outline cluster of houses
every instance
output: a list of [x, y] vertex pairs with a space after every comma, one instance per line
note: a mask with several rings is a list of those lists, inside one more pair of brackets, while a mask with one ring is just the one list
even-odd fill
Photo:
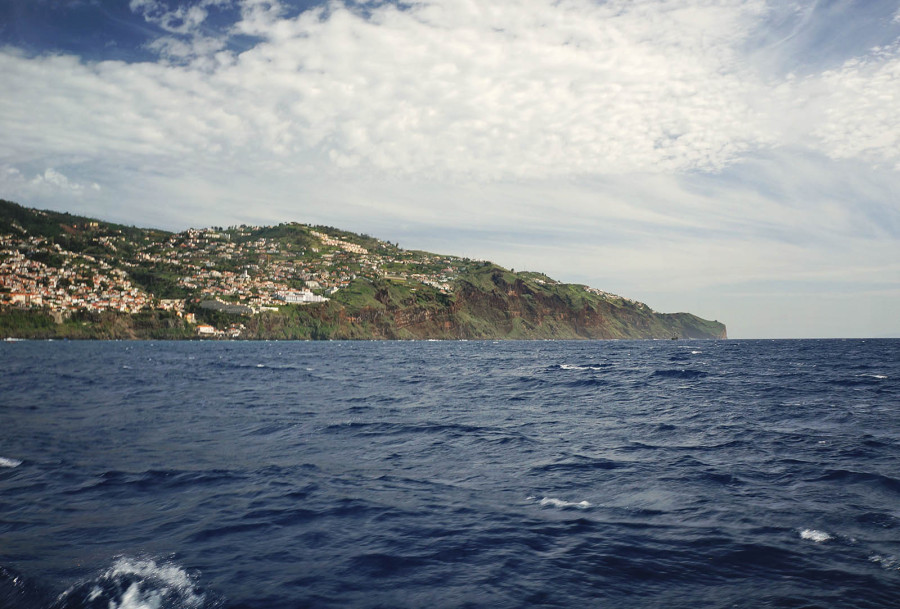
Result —
[[[319, 240], [325, 251], [312, 246], [313, 257], [306, 257], [303, 251], [287, 250], [276, 239], [262, 238], [241, 243], [233, 241], [230, 234], [216, 229], [191, 230], [174, 236], [156, 252], [143, 252], [139, 255], [144, 262], [178, 265], [186, 273], [178, 280], [181, 287], [213, 297], [232, 299], [257, 309], [285, 304], [304, 304], [322, 302], [360, 276], [369, 278], [388, 277], [421, 283], [447, 293], [452, 292], [452, 282], [458, 271], [449, 266], [437, 274], [403, 272], [391, 274], [383, 270], [385, 265], [405, 265], [414, 261], [372, 253], [367, 248], [345, 240], [337, 239], [319, 231], [310, 230], [309, 234]], [[214, 258], [233, 262], [234, 270], [220, 270], [223, 265], [210, 265]], [[244, 238], [260, 227], [239, 227], [234, 234]]]
[[229, 338], [233, 339], [241, 337], [242, 332], [246, 327], [242, 324], [231, 324], [228, 329], [222, 330], [208, 324], [197, 324], [196, 329], [197, 335], [202, 338]]
[[[152, 297], [131, 283], [124, 271], [111, 267], [103, 261], [88, 255], [77, 255], [62, 249], [58, 244], [48, 244], [45, 239], [37, 237], [22, 238], [6, 235], [0, 237], [0, 304], [25, 307], [46, 307], [55, 311], [91, 310], [95, 311], [112, 310], [129, 313], [138, 311], [152, 304]], [[26, 255], [23, 250], [30, 253], [39, 252], [57, 257], [62, 264], [58, 267], [49, 265]]]
[[[92, 243], [111, 252], [124, 269], [111, 267], [103, 258], [69, 251], [46, 239], [26, 235], [0, 235], [0, 305], [23, 307], [45, 307], [52, 311], [109, 310], [131, 313], [150, 308], [174, 311], [191, 323], [197, 322], [186, 310], [184, 299], [159, 299], [133, 284], [126, 270], [161, 264], [179, 274], [176, 284], [201, 297], [239, 303], [257, 312], [286, 304], [297, 305], [321, 303], [360, 276], [371, 279], [382, 277], [417, 282], [448, 293], [457, 272], [450, 263], [436, 274], [405, 266], [422, 262], [421, 256], [407, 253], [396, 256], [370, 252], [365, 247], [312, 229], [307, 232], [319, 241], [324, 251], [311, 246], [312, 257], [297, 246], [262, 237], [251, 240], [261, 227], [242, 227], [232, 229], [193, 229], [173, 235], [161, 243], [146, 237], [127, 248], [125, 236], [93, 235]], [[201, 324], [196, 326], [199, 336], [234, 337], [241, 333], [239, 325], [224, 330]]]
[[320, 240], [325, 245], [335, 247], [348, 252], [363, 255], [368, 254], [368, 250], [360, 245], [350, 242], [333, 238], [328, 235], [311, 229], [310, 234]]
[[634, 305], [640, 308], [644, 308], [649, 310], [649, 308], [646, 304], [631, 298], [621, 296], [595, 288], [587, 286], [583, 286], [585, 291], [602, 297], [608, 300], [615, 300]]

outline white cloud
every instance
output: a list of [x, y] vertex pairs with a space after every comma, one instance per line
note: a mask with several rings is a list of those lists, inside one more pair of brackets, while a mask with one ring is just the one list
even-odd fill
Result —
[[242, 56], [222, 77], [270, 92], [277, 116], [293, 131], [292, 145], [321, 147], [334, 164], [409, 175], [466, 176], [481, 179], [574, 175], [654, 169], [673, 170], [721, 168], [749, 148], [765, 144], [770, 139], [753, 104], [753, 79], [731, 64], [731, 43], [745, 35], [739, 16], [755, 13], [743, 3], [723, 2], [703, 20], [692, 20], [688, 10], [663, 10], [648, 18], [657, 2], [596, 4], [582, 0], [558, 3], [530, 0], [484, 5], [454, 2], [423, 2], [406, 11], [385, 5], [366, 17], [338, 4], [291, 19], [275, 19], [268, 3], [254, 4], [241, 28], [269, 39]]
[[159, 0], [130, 0], [129, 7], [132, 11], [141, 15], [149, 22], [157, 25], [165, 31], [175, 34], [187, 34], [196, 30], [208, 17], [207, 6], [231, 3], [230, 0], [204, 0], [190, 4], [182, 4], [172, 10], [163, 2]]
[[[280, 33], [289, 28], [288, 22], [281, 19], [284, 9], [278, 0], [244, 0], [240, 2], [242, 17], [241, 21], [234, 26], [235, 33], [263, 37], [269, 39], [281, 37]], [[321, 13], [323, 9], [319, 9], [310, 12]]]
[[754, 152], [786, 144], [817, 147], [835, 158], [863, 158], [873, 163], [898, 163], [900, 122], [893, 103], [900, 93], [900, 52], [890, 47], [833, 71], [800, 80], [771, 80], [743, 60], [739, 50], [768, 12], [762, 0], [620, 1], [599, 4], [585, 0], [509, 0], [489, 4], [444, 0], [419, 1], [404, 11], [388, 4], [359, 10], [337, 2], [287, 18], [281, 5], [271, 0], [245, 0], [234, 32], [259, 36], [264, 40], [241, 55], [226, 51], [226, 40], [196, 33], [212, 0], [169, 9], [157, 0], [132, 0], [131, 8], [173, 33], [150, 44], [169, 64], [84, 63], [67, 56], [28, 58], [5, 52], [0, 63], [13, 94], [0, 100], [5, 112], [1, 124], [24, 143], [14, 156], [50, 150], [89, 158], [110, 153], [239, 163], [290, 172], [295, 165], [314, 163], [318, 168], [445, 180], [547, 179], [643, 172], [717, 172]]
[[35, 185], [48, 185], [58, 188], [70, 189], [68, 188], [80, 189], [69, 182], [68, 178], [51, 167], [45, 170], [44, 175], [38, 175], [30, 182]]
[[0, 165], [0, 191], [4, 196], [16, 198], [24, 197], [28, 200], [38, 199], [43, 200], [50, 200], [61, 197], [66, 198], [74, 197], [80, 199], [86, 195], [95, 196], [103, 190], [98, 183], [73, 179], [52, 167], [48, 167], [42, 172], [33, 174], [30, 178], [18, 168], [10, 165]]
[[[311, 152], [324, 164], [404, 175], [490, 179], [584, 175], [633, 171], [716, 170], [735, 160], [744, 152], [773, 142], [754, 100], [757, 83], [735, 61], [732, 45], [746, 35], [745, 19], [761, 11], [759, 2], [719, 1], [710, 10], [661, 2], [595, 4], [586, 0], [522, 0], [490, 5], [443, 2], [420, 3], [403, 12], [389, 5], [375, 8], [368, 17], [337, 4], [284, 19], [277, 3], [248, 1], [236, 31], [266, 36], [266, 40], [238, 57], [222, 53], [222, 41], [163, 37], [153, 45], [164, 57], [195, 61], [187, 66], [114, 63], [83, 64], [71, 57], [3, 58], [16, 86], [38, 103], [28, 108], [28, 131], [58, 151], [81, 125], [80, 135], [106, 149], [124, 147], [165, 154], [241, 149], [252, 158], [291, 165], [287, 158]], [[132, 7], [179, 34], [201, 23], [204, 9], [199, 4], [167, 12], [155, 0], [133, 0]], [[57, 130], [67, 113], [82, 116]], [[209, 119], [216, 114], [237, 129]], [[78, 104], [60, 100], [59, 91]]]
[[227, 62], [231, 61], [230, 55], [221, 53], [227, 44], [222, 39], [200, 35], [196, 35], [187, 40], [171, 36], [165, 36], [156, 39], [146, 46], [151, 50], [155, 52], [162, 58], [177, 63], [190, 63], [195, 68], [203, 70], [215, 69], [219, 62], [217, 55]]
[[900, 170], [900, 114], [896, 111], [900, 100], [900, 46], [874, 50], [868, 57], [850, 60], [839, 69], [826, 72], [804, 86], [815, 91], [820, 97], [811, 101], [821, 120], [811, 134], [817, 138], [826, 152], [834, 158], [860, 158], [877, 165], [888, 164]]

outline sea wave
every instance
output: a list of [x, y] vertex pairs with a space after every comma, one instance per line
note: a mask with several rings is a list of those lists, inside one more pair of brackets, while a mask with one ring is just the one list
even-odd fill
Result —
[[115, 489], [152, 490], [187, 488], [197, 488], [201, 486], [214, 486], [243, 480], [244, 476], [228, 470], [149, 470], [141, 472], [126, 472], [115, 470], [110, 470], [86, 480], [81, 485], [68, 489], [66, 493], [72, 495], [97, 492], [104, 489]]
[[801, 539], [813, 541], [817, 543], [820, 543], [832, 540], [833, 538], [831, 535], [823, 531], [814, 529], [802, 529], [800, 532]]
[[897, 557], [880, 555], [876, 554], [869, 557], [869, 560], [874, 563], [878, 564], [883, 568], [887, 570], [895, 570], [900, 571], [900, 561]]
[[562, 509], [588, 509], [593, 506], [586, 500], [578, 502], [573, 502], [567, 501], [557, 498], [544, 496], [539, 502], [540, 507], [552, 507]]
[[22, 464], [21, 460], [10, 458], [4, 457], [0, 457], [0, 467], [9, 468], [13, 468], [17, 467]]
[[559, 364], [558, 369], [566, 370], [587, 371], [587, 370], [596, 371], [603, 370], [604, 368], [608, 368], [611, 364], [585, 364], [581, 365], [575, 364]]
[[158, 562], [148, 558], [118, 557], [111, 566], [98, 576], [73, 586], [60, 595], [50, 609], [73, 609], [78, 608], [99, 609], [208, 609], [221, 606], [221, 602], [212, 598], [198, 588], [195, 577], [187, 572], [183, 567], [171, 562]]

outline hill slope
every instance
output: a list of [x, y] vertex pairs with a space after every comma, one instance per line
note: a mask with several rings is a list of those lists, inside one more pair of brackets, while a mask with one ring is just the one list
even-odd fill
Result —
[[198, 336], [266, 339], [503, 339], [726, 338], [725, 325], [686, 313], [658, 314], [645, 304], [582, 285], [560, 283], [540, 273], [510, 271], [489, 262], [403, 249], [385, 241], [332, 228], [290, 223], [273, 226], [244, 226], [192, 229], [179, 233], [123, 226], [68, 214], [30, 209], [0, 200], [0, 336], [95, 338], [188, 338]]

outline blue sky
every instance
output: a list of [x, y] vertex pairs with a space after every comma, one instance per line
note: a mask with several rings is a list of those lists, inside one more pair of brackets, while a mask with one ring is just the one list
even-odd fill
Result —
[[6, 0], [0, 4], [0, 196], [30, 206], [68, 211], [131, 224], [168, 228], [290, 221], [322, 223], [379, 236], [408, 247], [488, 259], [518, 270], [535, 270], [644, 301], [660, 312], [688, 311], [727, 323], [730, 337], [900, 337], [900, 1], [630, 0], [416, 0], [409, 2], [281, 2], [274, 0]]

